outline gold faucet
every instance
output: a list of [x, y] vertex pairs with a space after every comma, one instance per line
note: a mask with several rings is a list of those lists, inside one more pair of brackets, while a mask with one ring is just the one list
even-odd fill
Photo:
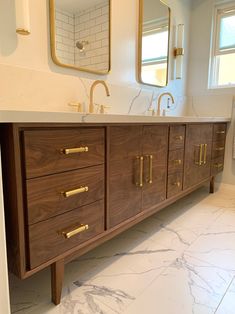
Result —
[[90, 100], [89, 109], [89, 113], [94, 113], [94, 100], [93, 102], [94, 96], [94, 91], [95, 87], [99, 84], [102, 84], [104, 87], [106, 91], [106, 95], [109, 96], [110, 96], [109, 90], [107, 84], [106, 85], [105, 81], [101, 80], [96, 80], [92, 85], [90, 89]]
[[164, 92], [166, 93], [163, 93], [159, 96], [158, 101], [157, 116], [160, 116], [161, 114], [161, 103], [162, 97], [167, 95], [170, 96], [171, 100], [172, 100], [172, 104], [176, 103], [175, 102], [174, 98], [172, 94], [168, 92]]

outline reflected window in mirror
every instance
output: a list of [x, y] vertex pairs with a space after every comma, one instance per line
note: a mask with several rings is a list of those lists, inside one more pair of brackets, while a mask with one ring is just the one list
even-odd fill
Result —
[[160, 1], [150, 0], [140, 0], [140, 13], [139, 36], [139, 46], [138, 69], [138, 78], [141, 83], [162, 87], [167, 85], [168, 77], [169, 42], [170, 16], [170, 9]]
[[110, 0], [50, 0], [51, 37], [51, 49], [53, 61], [58, 65], [98, 74], [107, 74], [110, 70]]

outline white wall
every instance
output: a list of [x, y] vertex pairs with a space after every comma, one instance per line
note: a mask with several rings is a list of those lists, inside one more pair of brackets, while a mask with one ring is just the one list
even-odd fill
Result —
[[235, 88], [212, 89], [208, 89], [208, 74], [210, 54], [211, 30], [215, 0], [194, 0], [193, 2], [191, 22], [190, 43], [190, 51], [188, 73], [188, 86], [187, 91], [189, 99], [191, 99], [191, 106], [187, 106], [188, 114], [194, 113], [192, 114], [215, 116], [232, 116], [232, 122], [229, 127], [227, 142], [227, 147], [225, 157], [225, 168], [223, 174], [219, 179], [226, 183], [235, 184], [235, 162], [232, 158], [232, 143], [235, 132], [234, 126], [235, 122], [235, 116], [233, 108], [233, 97], [235, 94]]
[[[48, 0], [38, 0], [30, 1], [31, 35], [27, 37], [15, 35], [15, 15], [14, 0], [0, 0], [0, 84], [1, 88], [0, 95], [0, 108], [15, 108], [25, 110], [69, 110], [67, 103], [72, 100], [79, 100], [88, 103], [88, 89], [92, 80], [100, 78], [105, 79], [111, 88], [111, 97], [107, 100], [102, 87], [98, 87], [95, 95], [96, 101], [105, 102], [112, 105], [112, 112], [119, 113], [127, 113], [133, 97], [139, 94], [140, 88], [144, 89], [134, 104], [132, 113], [143, 113], [146, 109], [153, 89], [156, 97], [163, 89], [144, 87], [139, 85], [136, 81], [136, 50], [138, 1], [134, 0], [112, 0], [112, 72], [106, 76], [99, 76], [61, 68], [53, 64], [50, 56]], [[188, 29], [190, 12], [188, 0], [168, 0], [172, 10], [172, 28], [174, 32], [174, 25], [180, 23], [185, 23], [187, 31]], [[170, 77], [171, 81], [166, 89], [172, 91], [177, 100], [178, 107], [175, 113], [183, 113], [185, 109], [186, 76], [182, 81], [173, 81], [173, 62], [171, 62]], [[174, 46], [174, 33], [172, 32], [171, 53]], [[186, 54], [184, 71], [186, 74], [187, 58]]]

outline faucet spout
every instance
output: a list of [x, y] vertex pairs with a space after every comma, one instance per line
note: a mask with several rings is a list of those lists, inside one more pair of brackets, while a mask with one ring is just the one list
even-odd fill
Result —
[[107, 97], [111, 96], [110, 95], [109, 89], [106, 83], [104, 82], [106, 81], [100, 80], [96, 80], [92, 85], [90, 89], [90, 98], [89, 109], [89, 113], [94, 113], [94, 91], [95, 87], [99, 84], [103, 85], [105, 89]]
[[159, 96], [158, 101], [157, 116], [160, 116], [161, 114], [161, 103], [162, 97], [167, 95], [171, 98], [172, 102], [173, 105], [175, 102], [174, 98], [172, 94], [168, 92], [164, 92], [166, 93], [163, 93]]

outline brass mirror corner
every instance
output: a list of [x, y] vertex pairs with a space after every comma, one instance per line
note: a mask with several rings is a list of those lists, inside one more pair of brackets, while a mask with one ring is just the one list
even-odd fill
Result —
[[139, 0], [139, 22], [138, 45], [138, 49], [137, 78], [140, 83], [159, 87], [163, 87], [167, 86], [168, 82], [169, 56], [171, 10], [162, 0]]
[[75, 69], [91, 73], [103, 75], [109, 73], [111, 66], [111, 20], [111, 0], [49, 0], [50, 10], [50, 24], [51, 46], [51, 53], [53, 61], [58, 65], [63, 67]]

